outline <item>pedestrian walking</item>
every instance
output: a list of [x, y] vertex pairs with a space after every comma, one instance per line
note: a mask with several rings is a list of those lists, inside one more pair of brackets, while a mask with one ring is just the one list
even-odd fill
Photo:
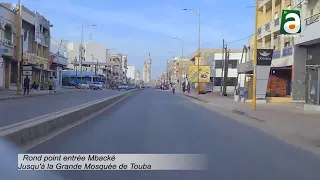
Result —
[[54, 91], [55, 93], [58, 89], [59, 91], [60, 86], [59, 85], [59, 81], [57, 77], [54, 77], [53, 83], [54, 81], [53, 85], [54, 83]]
[[186, 90], [186, 82], [183, 82], [182, 86], [182, 90], [184, 94]]
[[187, 85], [187, 89], [188, 93], [190, 93], [190, 89], [191, 87], [189, 82]]
[[176, 84], [173, 83], [172, 86], [172, 90], [173, 94], [175, 94]]
[[27, 75], [24, 79], [23, 85], [24, 87], [24, 96], [26, 93], [26, 91], [28, 96], [29, 92], [30, 84], [30, 80]]
[[48, 80], [49, 92], [52, 93], [53, 89], [54, 82], [53, 81], [53, 77], [50, 77], [49, 82]]

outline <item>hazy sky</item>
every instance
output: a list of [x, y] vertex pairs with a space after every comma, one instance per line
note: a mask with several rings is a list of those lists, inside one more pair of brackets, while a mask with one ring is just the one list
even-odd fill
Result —
[[[252, 0], [184, 0], [109, 0], [21, 0], [21, 3], [31, 10], [37, 11], [50, 20], [53, 25], [51, 36], [55, 39], [62, 39], [79, 42], [81, 37], [81, 24], [97, 24], [97, 27], [86, 28], [84, 32], [84, 39], [88, 41], [91, 33], [93, 40], [103, 44], [108, 48], [113, 49], [111, 53], [124, 53], [128, 54], [128, 64], [136, 66], [137, 69], [142, 70], [143, 63], [150, 52], [153, 60], [152, 69], [152, 79], [164, 72], [166, 60], [173, 56], [167, 52], [174, 52], [176, 56], [181, 54], [181, 46], [179, 41], [171, 39], [174, 37], [184, 37], [185, 41], [184, 48], [185, 56], [188, 56], [197, 50], [198, 20], [196, 14], [190, 11], [182, 11], [181, 8], [201, 8], [201, 42], [202, 48], [220, 48], [222, 45], [222, 38], [231, 41], [245, 37], [253, 33], [254, 8], [246, 8], [256, 3]], [[236, 43], [229, 44], [229, 47], [236, 48], [242, 48], [247, 43], [247, 39]], [[18, 0], [7, 0], [7, 2], [16, 3]]]

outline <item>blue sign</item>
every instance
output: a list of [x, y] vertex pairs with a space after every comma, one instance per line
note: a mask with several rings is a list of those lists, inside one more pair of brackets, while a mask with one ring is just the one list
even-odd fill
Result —
[[4, 53], [8, 53], [10, 51], [8, 49], [4, 49], [0, 48], [0, 55], [2, 55]]

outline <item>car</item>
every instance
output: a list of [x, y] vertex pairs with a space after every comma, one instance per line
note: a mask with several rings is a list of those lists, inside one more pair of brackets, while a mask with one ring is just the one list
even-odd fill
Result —
[[90, 89], [99, 90], [97, 89], [102, 90], [103, 88], [103, 83], [101, 82], [94, 82], [90, 84]]
[[77, 86], [78, 89], [90, 89], [90, 86], [88, 82], [82, 82], [83, 83], [79, 83]]
[[129, 90], [129, 86], [126, 84], [122, 84], [118, 85], [118, 88], [116, 88], [120, 91], [121, 90]]

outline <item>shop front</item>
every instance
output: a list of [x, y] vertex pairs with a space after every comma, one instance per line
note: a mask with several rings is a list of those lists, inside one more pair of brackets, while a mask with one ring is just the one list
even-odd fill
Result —
[[[22, 79], [24, 79], [27, 74], [31, 80], [32, 84], [33, 83], [35, 82], [38, 86], [39, 85], [40, 89], [47, 89], [47, 83], [51, 75], [51, 71], [48, 68], [48, 60], [49, 59], [37, 56], [36, 55], [36, 54], [25, 52], [24, 51], [23, 58], [23, 71], [22, 75], [23, 75]], [[27, 67], [29, 68], [24, 68]]]

